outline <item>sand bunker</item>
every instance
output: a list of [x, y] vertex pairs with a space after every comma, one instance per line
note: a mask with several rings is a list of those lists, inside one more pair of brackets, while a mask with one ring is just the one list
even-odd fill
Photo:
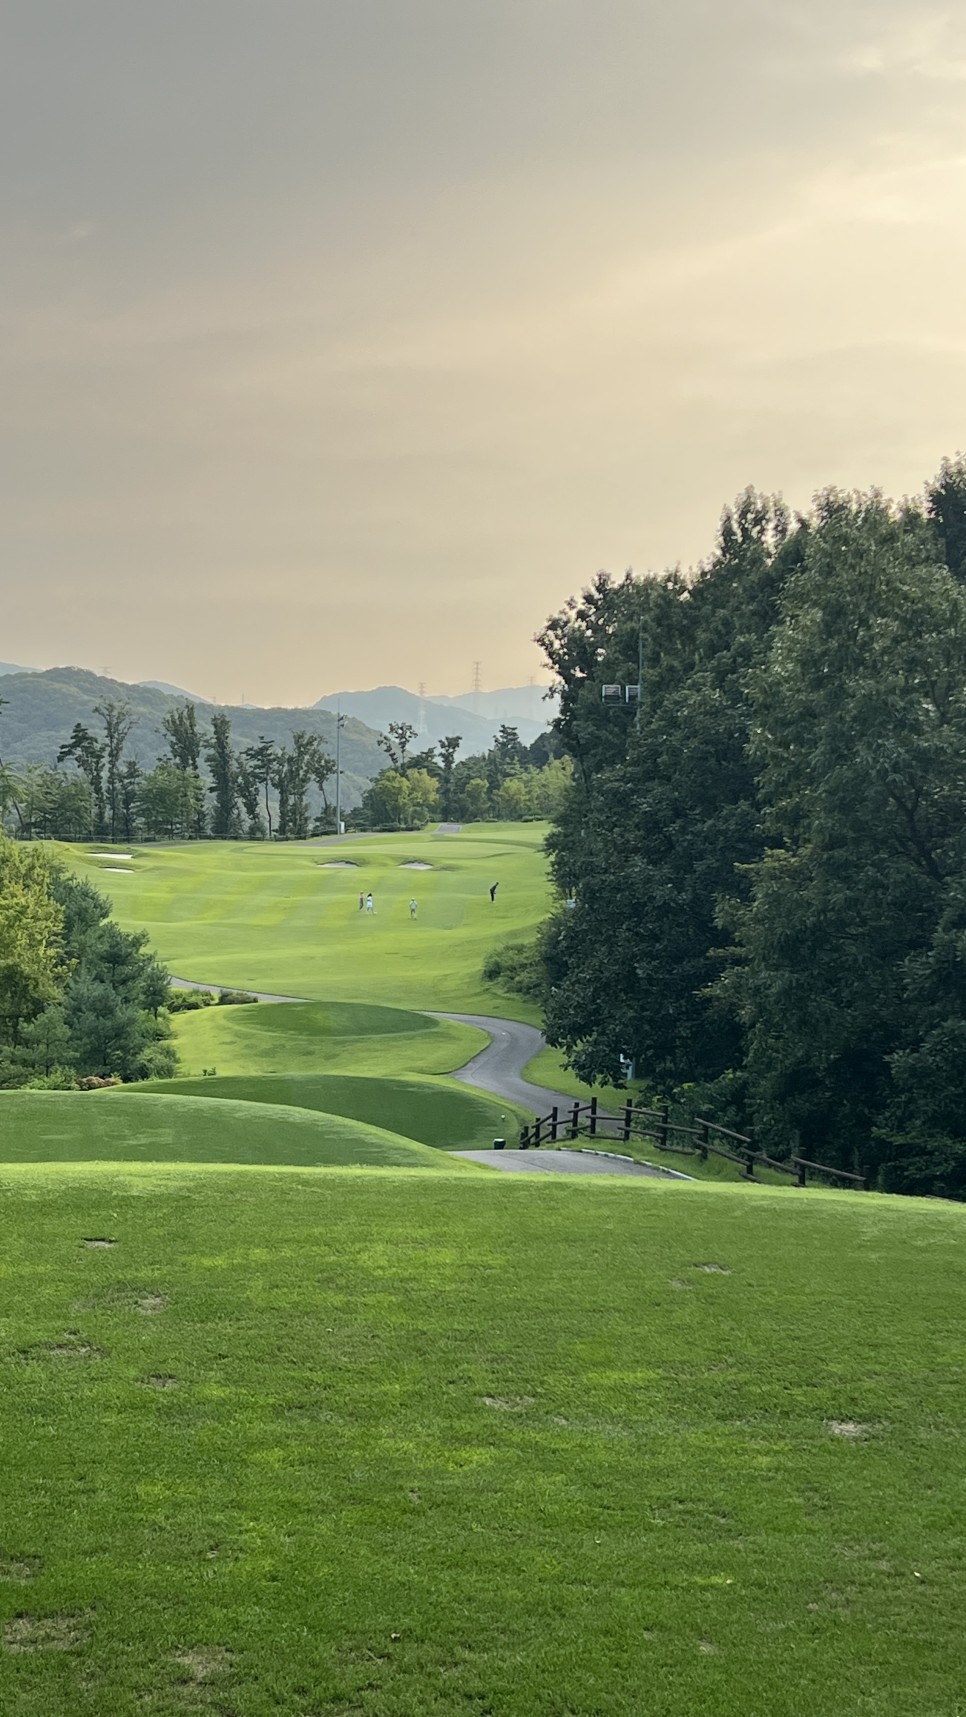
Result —
[[406, 861], [399, 868], [403, 868], [422, 871], [428, 871], [434, 868], [431, 864], [420, 861]]
[[91, 852], [87, 855], [94, 859], [108, 859], [131, 860], [133, 855], [129, 854], [112, 852]]
[[129, 874], [133, 874], [133, 869], [129, 866], [115, 866], [108, 865], [101, 867], [105, 872], [109, 872]]
[[356, 861], [342, 861], [323, 861], [318, 864], [317, 868], [358, 868]]

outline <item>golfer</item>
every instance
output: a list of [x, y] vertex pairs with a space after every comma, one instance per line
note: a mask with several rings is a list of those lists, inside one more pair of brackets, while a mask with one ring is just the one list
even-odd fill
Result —
[[365, 909], [368, 914], [374, 914], [375, 910], [373, 896], [371, 892], [366, 896]]
[[417, 902], [415, 898], [411, 898], [409, 905], [411, 919], [415, 919], [417, 916]]

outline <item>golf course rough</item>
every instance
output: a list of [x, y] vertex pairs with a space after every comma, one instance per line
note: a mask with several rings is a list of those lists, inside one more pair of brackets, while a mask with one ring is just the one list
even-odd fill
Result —
[[[504, 1717], [695, 1717], [955, 1716], [966, 1677], [961, 1336], [966, 1310], [963, 1209], [936, 1203], [640, 1182], [573, 1182], [412, 1170], [89, 1166], [66, 1163], [0, 1169], [5, 1228], [0, 1339], [5, 1451], [0, 1471], [0, 1705], [5, 1717], [163, 1717], [188, 1710], [246, 1717], [499, 1713]], [[125, 1108], [107, 1095], [90, 1108]]]

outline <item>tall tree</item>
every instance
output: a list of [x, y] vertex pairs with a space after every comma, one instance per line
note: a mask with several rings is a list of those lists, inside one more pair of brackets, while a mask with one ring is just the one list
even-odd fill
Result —
[[273, 742], [260, 734], [256, 743], [245, 748], [243, 755], [246, 767], [251, 773], [253, 778], [260, 786], [264, 795], [265, 816], [269, 841], [273, 836], [273, 825], [269, 791], [274, 782], [276, 770], [276, 748]]
[[417, 738], [418, 728], [407, 722], [388, 723], [387, 733], [378, 735], [378, 744], [387, 754], [390, 760], [391, 767], [404, 776], [407, 768], [407, 754], [413, 739]]
[[452, 821], [455, 815], [454, 792], [454, 767], [458, 751], [462, 741], [462, 735], [451, 735], [445, 737], [439, 744], [439, 752], [441, 776], [440, 781], [440, 807], [443, 818]]
[[105, 747], [82, 723], [76, 722], [70, 738], [60, 746], [57, 756], [58, 763], [70, 760], [74, 762], [86, 781], [90, 792], [92, 812], [91, 818], [92, 832], [96, 835], [106, 834], [104, 778]]
[[100, 717], [104, 732], [103, 748], [106, 778], [106, 807], [110, 838], [116, 840], [123, 813], [123, 800], [121, 783], [123, 752], [133, 724], [133, 717], [129, 705], [111, 699], [94, 705], [94, 713]]
[[211, 734], [203, 746], [211, 777], [209, 791], [214, 800], [212, 816], [212, 835], [218, 839], [234, 838], [239, 833], [237, 812], [238, 800], [237, 771], [232, 747], [230, 718], [222, 710], [213, 713]]

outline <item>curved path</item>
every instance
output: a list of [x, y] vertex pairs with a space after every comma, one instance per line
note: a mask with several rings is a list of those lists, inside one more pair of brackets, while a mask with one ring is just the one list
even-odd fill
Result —
[[[224, 993], [232, 987], [184, 979], [171, 975], [169, 981], [173, 989], [204, 990], [219, 994]], [[242, 993], [252, 996], [259, 1002], [284, 1003], [304, 1003], [306, 999], [255, 991], [245, 988]]]
[[[435, 1013], [433, 1017], [452, 1020], [486, 1030], [492, 1041], [451, 1077], [541, 1115], [556, 1106], [563, 1110], [572, 1106], [574, 1098], [531, 1083], [522, 1077], [522, 1068], [546, 1044], [542, 1033], [535, 1027], [507, 1019], [467, 1014]], [[674, 1170], [632, 1162], [624, 1157], [577, 1150], [544, 1148], [532, 1151], [475, 1151], [454, 1153], [499, 1170], [591, 1174], [598, 1173], [642, 1175], [654, 1178], [687, 1180], [691, 1177]]]
[[522, 1069], [545, 1045], [543, 1034], [538, 1028], [512, 1020], [471, 1014], [432, 1012], [434, 1017], [474, 1026], [487, 1032], [492, 1041], [452, 1075], [457, 1080], [488, 1092], [534, 1113], [546, 1114], [553, 1106], [573, 1106], [573, 1098], [529, 1082], [522, 1077]]

